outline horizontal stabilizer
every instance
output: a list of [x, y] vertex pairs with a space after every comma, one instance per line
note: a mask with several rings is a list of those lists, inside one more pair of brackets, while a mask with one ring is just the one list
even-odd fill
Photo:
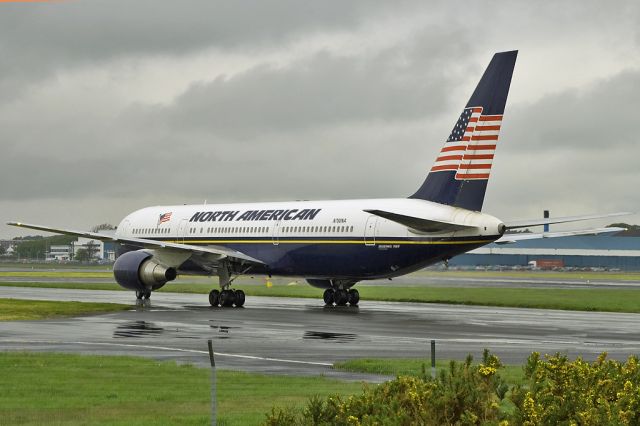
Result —
[[610, 233], [623, 231], [627, 228], [611, 227], [607, 227], [605, 228], [597, 228], [581, 230], [556, 232], [536, 233], [524, 233], [506, 234], [494, 242], [497, 244], [508, 244], [515, 243], [519, 241], [537, 239], [562, 237], [582, 235], [596, 235], [604, 233]]
[[432, 233], [439, 233], [452, 232], [474, 228], [476, 227], [427, 219], [410, 216], [379, 210], [364, 210], [364, 211], [375, 215], [398, 223], [421, 232]]
[[552, 224], [564, 223], [595, 219], [628, 215], [633, 214], [628, 212], [619, 212], [617, 213], [603, 214], [591, 215], [577, 216], [553, 218], [546, 218], [527, 220], [509, 222], [505, 224], [507, 230], [512, 229], [524, 228], [528, 227]]
[[259, 264], [265, 263], [243, 253], [229, 248], [216, 246], [216, 247], [209, 246], [205, 247], [175, 242], [164, 241], [140, 238], [124, 237], [117, 237], [112, 234], [105, 234], [93, 232], [79, 231], [55, 228], [18, 222], [8, 222], [7, 225], [49, 232], [54, 233], [82, 237], [107, 242], [114, 242], [122, 244], [127, 244], [152, 249], [169, 249], [203, 254], [216, 255], [220, 258], [227, 258]]

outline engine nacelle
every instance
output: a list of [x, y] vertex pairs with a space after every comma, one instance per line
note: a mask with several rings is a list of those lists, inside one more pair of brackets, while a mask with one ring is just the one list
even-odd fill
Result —
[[125, 253], [118, 257], [114, 264], [113, 269], [114, 276], [119, 285], [130, 290], [141, 291], [156, 290], [162, 287], [166, 282], [174, 280], [177, 275], [176, 269], [172, 267], [167, 267], [158, 263], [153, 259], [152, 254], [139, 250]]

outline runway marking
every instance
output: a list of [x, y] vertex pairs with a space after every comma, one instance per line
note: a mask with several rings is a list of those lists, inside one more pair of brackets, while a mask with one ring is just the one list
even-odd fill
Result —
[[[143, 345], [97, 342], [85, 342], [79, 341], [75, 342], [55, 341], [40, 341], [18, 340], [2, 340], [3, 343], [50, 344], [69, 344], [86, 345], [127, 347], [171, 351], [204, 354], [208, 355], [208, 351], [167, 347], [161, 346]], [[226, 357], [246, 359], [265, 361], [288, 363], [311, 365], [324, 366], [330, 367], [334, 364], [319, 362], [294, 360], [255, 356], [238, 354], [234, 354], [218, 352], [214, 352], [214, 355]]]

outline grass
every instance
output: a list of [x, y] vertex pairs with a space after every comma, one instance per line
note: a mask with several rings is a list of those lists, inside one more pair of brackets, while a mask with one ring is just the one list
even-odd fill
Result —
[[132, 308], [126, 305], [109, 303], [62, 302], [56, 301], [23, 300], [13, 299], [0, 299], [0, 321], [19, 320], [35, 320], [62, 317], [68, 317], [89, 314], [104, 313], [124, 310]]
[[[177, 424], [200, 425], [210, 424], [210, 374], [208, 369], [201, 369], [188, 364], [178, 365], [174, 362], [159, 362], [137, 357], [75, 355], [52, 353], [0, 353], [0, 369], [3, 373], [0, 388], [0, 424], [85, 424], [140, 425]], [[218, 399], [218, 425], [251, 425], [261, 423], [273, 405], [302, 407], [310, 396], [336, 393], [344, 395], [358, 393], [362, 384], [331, 380], [321, 377], [302, 377], [265, 375], [217, 370]]]
[[461, 271], [455, 270], [439, 271], [425, 270], [415, 273], [418, 276], [425, 277], [449, 277], [453, 278], [457, 277], [472, 278], [508, 278], [531, 279], [541, 279], [539, 278], [552, 279], [584, 280], [625, 281], [640, 281], [640, 273], [636, 272], [610, 272], [580, 271], [530, 271], [526, 270], [520, 271], [503, 270], [499, 271]]
[[[431, 373], [431, 367], [430, 360], [426, 359], [403, 358], [381, 359], [354, 359], [334, 364], [333, 368], [337, 370], [351, 372], [396, 376], [400, 375], [417, 376], [421, 376], [423, 367], [428, 377]], [[522, 384], [524, 377], [523, 370], [521, 365], [506, 365], [500, 371], [500, 375], [509, 385], [518, 384]], [[448, 368], [450, 361], [436, 361], [436, 368], [438, 371]]]
[[[552, 289], [485, 287], [480, 288], [446, 287], [428, 287], [370, 286], [362, 285], [357, 287], [360, 292], [362, 304], [369, 300], [453, 304], [508, 307], [592, 311], [640, 313], [640, 289]], [[248, 296], [256, 296], [315, 298], [320, 299], [323, 291], [305, 284], [292, 286], [284, 285], [275, 285], [270, 288], [256, 284], [244, 285], [240, 282], [236, 282], [237, 286], [243, 289]], [[27, 282], [1, 282], [0, 286], [7, 286], [107, 290], [125, 290], [114, 283], [63, 283], [53, 282], [49, 283]], [[172, 292], [206, 294], [213, 288], [213, 282], [206, 283], [170, 283], [162, 288], [160, 292]]]
[[109, 271], [104, 272], [86, 271], [53, 271], [36, 270], [32, 271], [0, 271], [0, 277], [25, 277], [56, 278], [113, 278], [113, 273]]

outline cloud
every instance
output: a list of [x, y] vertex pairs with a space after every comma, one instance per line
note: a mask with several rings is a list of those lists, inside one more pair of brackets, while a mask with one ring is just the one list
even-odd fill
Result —
[[467, 4], [463, 2], [324, 2], [309, 4], [290, 1], [241, 3], [192, 1], [177, 3], [92, 1], [26, 5], [4, 5], [0, 20], [0, 181], [0, 211], [14, 219], [28, 219], [63, 226], [94, 222], [96, 211], [77, 207], [98, 206], [101, 221], [117, 222], [126, 212], [148, 204], [271, 200], [405, 196], [413, 192], [421, 182], [493, 52], [521, 48], [485, 209], [505, 219], [538, 215], [543, 207], [573, 215], [585, 210], [634, 209], [640, 200], [632, 188], [637, 186], [634, 102], [640, 89], [638, 46], [639, 4], [628, 0], [614, 8], [596, 1], [555, 3], [544, 8], [529, 2]]

